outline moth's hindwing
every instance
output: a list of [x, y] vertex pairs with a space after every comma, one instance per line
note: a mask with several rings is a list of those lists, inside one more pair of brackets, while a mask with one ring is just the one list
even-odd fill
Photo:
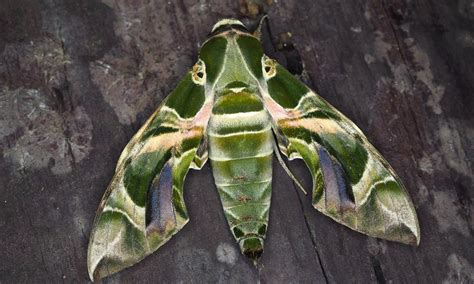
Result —
[[[199, 63], [189, 72], [126, 146], [119, 160], [114, 176], [101, 202], [93, 225], [88, 252], [88, 268], [91, 279], [98, 279], [116, 272], [134, 264], [153, 252], [166, 242], [189, 221], [183, 198], [183, 187], [184, 179], [190, 167], [199, 168], [205, 163], [208, 148], [199, 144], [206, 141], [202, 139], [210, 112], [210, 107], [205, 97], [203, 74]], [[203, 149], [196, 155], [198, 148]]]
[[403, 185], [391, 167], [371, 144], [357, 126], [332, 106], [291, 75], [288, 71], [271, 59], [264, 57], [262, 61], [266, 85], [263, 88], [263, 95], [266, 107], [273, 118], [280, 150], [291, 159], [299, 158], [304, 160], [313, 177], [312, 203], [315, 208], [338, 222], [347, 226], [354, 230], [376, 237], [409, 244], [418, 244], [420, 236], [418, 223], [414, 207]]

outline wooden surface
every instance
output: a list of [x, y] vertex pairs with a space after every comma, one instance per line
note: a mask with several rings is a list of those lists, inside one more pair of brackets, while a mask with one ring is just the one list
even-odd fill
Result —
[[[165, 246], [139, 264], [107, 279], [106, 283], [175, 282], [252, 282], [409, 283], [474, 282], [473, 196], [474, 122], [474, 2], [470, 0], [447, 1], [421, 0], [318, 1], [312, 0], [237, 1], [197, 0], [160, 1], [140, 0], [69, 1], [49, 0], [1, 0], [0, 9], [0, 282], [87, 283], [86, 254], [88, 239], [96, 208], [111, 177], [120, 152], [130, 138], [196, 59], [199, 46], [215, 22], [224, 17], [236, 17], [252, 25], [263, 12], [271, 17], [264, 31], [264, 43], [267, 53], [279, 60], [357, 124], [393, 166], [404, 181], [416, 206], [421, 227], [421, 245], [416, 248], [366, 237], [332, 221], [312, 208], [309, 197], [299, 193], [279, 165], [274, 164], [273, 197], [265, 250], [257, 269], [241, 254], [227, 227], [208, 164], [202, 171], [190, 171], [185, 186], [185, 198], [192, 221]], [[310, 186], [309, 175], [302, 162], [291, 162], [291, 168]]]

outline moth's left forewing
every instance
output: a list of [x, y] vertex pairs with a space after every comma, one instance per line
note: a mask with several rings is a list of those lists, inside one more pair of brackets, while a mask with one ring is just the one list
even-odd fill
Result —
[[166, 99], [129, 142], [120, 156], [114, 176], [105, 193], [98, 209], [91, 235], [88, 252], [88, 268], [91, 279], [101, 278], [121, 270], [136, 263], [156, 250], [181, 229], [189, 221], [183, 197], [183, 183], [189, 168], [201, 168], [207, 158], [205, 143], [205, 127], [209, 118], [212, 104], [205, 96], [204, 78], [193, 78], [199, 70], [193, 70], [182, 79], [176, 88]]
[[279, 147], [290, 159], [299, 158], [303, 159], [310, 170], [313, 178], [313, 207], [337, 221], [355, 230], [371, 236], [412, 244], [419, 243], [419, 227], [414, 207], [403, 185], [391, 167], [371, 144], [357, 126], [328, 103], [294, 77], [274, 60], [264, 57], [262, 63], [265, 79], [261, 84], [261, 92], [267, 109], [275, 121]]

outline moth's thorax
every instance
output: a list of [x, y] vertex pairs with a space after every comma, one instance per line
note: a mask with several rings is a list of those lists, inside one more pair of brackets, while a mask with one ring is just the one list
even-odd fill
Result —
[[263, 79], [262, 72], [262, 66], [263, 48], [259, 40], [248, 32], [241, 30], [242, 26], [238, 25], [225, 25], [217, 26], [213, 33], [218, 32], [217, 34], [212, 34], [203, 45], [200, 51], [200, 60], [204, 63], [206, 72], [206, 85], [214, 90], [221, 90], [229, 84], [236, 81], [252, 86], [258, 86], [259, 81]]
[[243, 56], [242, 51], [237, 42], [239, 35], [231, 31], [226, 34], [225, 38], [227, 41], [227, 47], [224, 58], [224, 64], [218, 77], [215, 83], [215, 89], [219, 89], [233, 82], [238, 81], [242, 82], [248, 85], [256, 85], [257, 81], [254, 75], [246, 67], [247, 63]]
[[216, 92], [212, 113], [214, 115], [243, 113], [264, 111], [264, 107], [259, 94], [254, 87], [232, 87], [230, 88], [226, 87]]

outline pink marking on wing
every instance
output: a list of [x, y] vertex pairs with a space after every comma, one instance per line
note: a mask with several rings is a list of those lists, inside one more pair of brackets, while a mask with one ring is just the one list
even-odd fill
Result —
[[213, 102], [213, 100], [209, 100], [204, 104], [203, 108], [199, 111], [195, 117], [192, 122], [193, 125], [198, 126], [205, 128], [212, 112]]
[[270, 97], [268, 96], [263, 96], [266, 108], [270, 113], [273, 118], [277, 121], [293, 119], [298, 118], [302, 115], [300, 112], [296, 110], [288, 110], [284, 108], [281, 106]]
[[280, 120], [289, 118], [289, 112], [287, 111], [273, 100], [271, 97], [265, 96], [263, 98], [267, 109], [275, 120]]

